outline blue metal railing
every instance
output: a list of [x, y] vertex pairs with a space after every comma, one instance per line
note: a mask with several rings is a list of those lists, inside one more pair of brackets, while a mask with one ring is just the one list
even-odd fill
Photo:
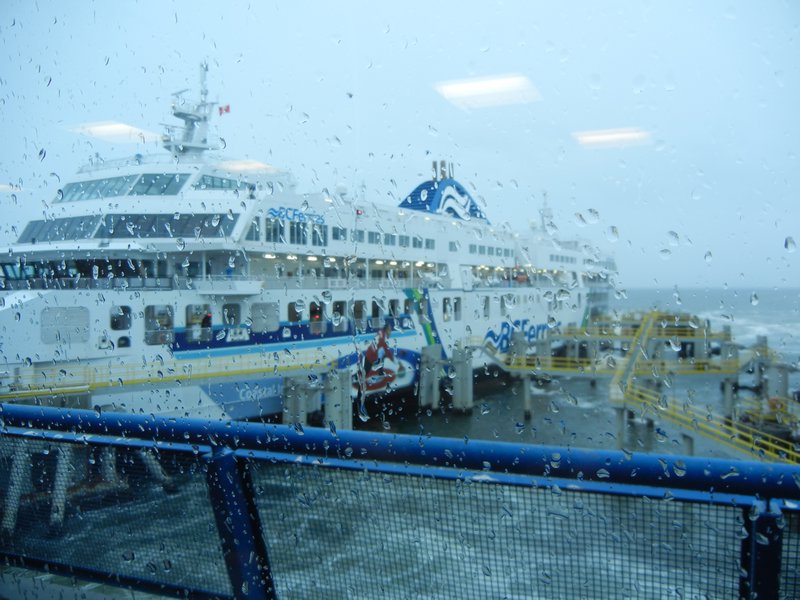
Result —
[[[582, 542], [596, 553], [583, 558], [589, 565], [617, 554], [622, 557], [604, 577], [630, 583], [633, 596], [661, 577], [641, 562], [639, 547], [672, 564], [672, 574], [656, 584], [670, 586], [670, 578], [703, 565], [695, 579], [678, 582], [682, 587], [715, 585], [719, 596], [737, 592], [740, 597], [777, 598], [800, 594], [796, 573], [800, 559], [799, 529], [800, 468], [790, 465], [679, 456], [663, 456], [470, 440], [232, 422], [219, 422], [0, 404], [0, 445], [7, 448], [8, 479], [0, 489], [5, 495], [1, 554], [9, 563], [176, 596], [250, 598], [312, 596], [322, 568], [327, 574], [325, 596], [392, 595], [408, 576], [393, 577], [392, 569], [417, 573], [416, 551], [435, 558], [458, 547], [456, 554], [483, 561], [482, 568], [466, 569], [463, 576], [426, 573], [428, 596], [508, 593], [507, 585], [537, 587], [542, 597], [601, 595], [602, 579], [586, 574], [590, 591], [568, 592], [575, 576], [556, 559], [565, 538], [573, 541], [561, 551], [571, 554]], [[104, 471], [106, 479], [139, 470], [124, 498], [113, 497], [111, 523], [140, 510], [146, 516], [141, 537], [120, 526], [127, 537], [106, 553], [121, 556], [119, 563], [95, 563], [82, 556], [65, 556], [45, 530], [40, 544], [36, 519], [24, 520], [25, 512], [49, 510], [49, 522], [66, 523], [67, 544], [81, 538], [83, 528], [104, 519], [101, 505], [94, 520], [83, 507], [78, 521], [52, 508], [67, 490], [57, 490], [57, 477], [24, 490], [18, 476], [20, 464], [30, 465], [30, 476], [60, 470], [40, 459], [58, 454], [77, 464], [76, 453], [87, 457], [83, 479], [97, 481], [98, 459], [114, 466]], [[170, 481], [187, 492], [173, 495], [157, 493], [136, 483], [156, 453]], [[383, 561], [377, 554], [397, 555], [403, 550], [402, 567], [384, 561], [379, 580], [358, 561]], [[189, 506], [163, 521], [179, 530], [161, 529], [147, 535], [145, 527], [176, 506], [176, 498]], [[717, 568], [703, 562], [702, 545], [712, 546], [727, 545]], [[192, 572], [195, 556], [219, 568], [220, 576]], [[189, 540], [160, 555], [152, 546], [179, 539]], [[95, 529], [96, 538], [123, 535], [113, 530]], [[330, 579], [351, 572], [340, 588]], [[10, 509], [23, 516], [9, 528]], [[139, 565], [133, 547], [150, 558]], [[180, 563], [164, 557], [168, 553], [187, 558]], [[483, 559], [487, 548], [500, 556]], [[703, 583], [710, 573], [721, 581]], [[510, 541], [495, 545], [496, 536]], [[52, 448], [70, 448], [54, 454]], [[473, 586], [466, 590], [446, 586]]]

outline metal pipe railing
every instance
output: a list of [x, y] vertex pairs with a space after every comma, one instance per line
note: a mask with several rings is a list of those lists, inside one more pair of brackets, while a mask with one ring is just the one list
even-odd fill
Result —
[[[783, 464], [685, 456], [625, 453], [621, 451], [556, 447], [357, 431], [332, 432], [322, 428], [307, 428], [301, 432], [292, 426], [272, 425], [234, 421], [216, 421], [148, 415], [136, 415], [23, 405], [0, 404], [0, 421], [4, 427], [26, 428], [28, 437], [37, 436], [35, 430], [64, 431], [80, 434], [157, 440], [161, 444], [215, 445], [244, 450], [257, 450], [336, 458], [352, 455], [366, 461], [380, 461], [491, 472], [602, 482], [608, 484], [630, 484], [745, 495], [800, 500], [800, 467]], [[680, 478], [670, 474], [676, 463], [684, 474]], [[555, 454], [561, 457], [557, 463], [551, 459]]]

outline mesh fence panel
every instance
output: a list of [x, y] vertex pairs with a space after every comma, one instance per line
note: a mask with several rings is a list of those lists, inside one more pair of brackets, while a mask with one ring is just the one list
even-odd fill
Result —
[[741, 508], [605, 495], [556, 489], [503, 486], [489, 483], [325, 469], [311, 466], [254, 464], [254, 484], [279, 598], [518, 598], [737, 597], [738, 590]]
[[800, 599], [800, 511], [793, 510], [784, 512], [783, 544], [782, 548], [780, 585], [781, 597], [789, 599]]
[[[134, 450], [113, 452], [84, 445], [31, 441], [2, 437], [0, 441], [0, 498], [3, 502], [3, 525], [13, 524], [11, 535], [6, 535], [2, 543], [5, 550], [28, 558], [78, 566], [104, 572], [231, 596], [231, 590], [203, 473], [192, 456], [159, 453], [158, 460], [152, 452]], [[54, 507], [58, 507], [57, 477], [60, 459], [68, 475], [64, 518], [53, 517]], [[161, 473], [168, 474], [169, 480], [161, 480]], [[16, 520], [9, 518], [16, 509]]]

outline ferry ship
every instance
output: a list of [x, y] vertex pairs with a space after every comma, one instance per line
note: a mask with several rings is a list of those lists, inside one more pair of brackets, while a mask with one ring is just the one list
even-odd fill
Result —
[[474, 368], [483, 371], [507, 351], [513, 330], [533, 341], [557, 326], [578, 324], [607, 303], [614, 262], [580, 241], [556, 241], [542, 225], [521, 233], [492, 223], [467, 189], [452, 177], [452, 166], [435, 162], [431, 179], [420, 184], [397, 206], [383, 206], [342, 192], [299, 193], [291, 173], [258, 162], [225, 160], [209, 141], [209, 123], [217, 103], [209, 101], [202, 67], [200, 100], [189, 103], [177, 94], [171, 112], [183, 125], [168, 127], [162, 141], [165, 153], [89, 163], [59, 189], [47, 218], [29, 221], [0, 262], [0, 340], [5, 363], [0, 369], [0, 395], [5, 401], [48, 402], [121, 411], [242, 419], [258, 418], [281, 412], [284, 389], [290, 377], [324, 378], [327, 371], [348, 368], [352, 373], [352, 398], [379, 397], [389, 392], [412, 393], [418, 380], [422, 347], [439, 343], [444, 361], [458, 345], [471, 344], [487, 351], [473, 353]]

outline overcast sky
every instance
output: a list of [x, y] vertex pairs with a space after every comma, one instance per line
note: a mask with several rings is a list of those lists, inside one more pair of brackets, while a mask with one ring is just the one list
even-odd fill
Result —
[[[114, 120], [157, 133], [168, 119], [172, 91], [197, 87], [199, 62], [208, 60], [211, 97], [232, 109], [213, 123], [231, 157], [261, 160], [293, 171], [303, 192], [342, 184], [376, 202], [395, 204], [429, 174], [432, 158], [454, 161], [457, 178], [485, 200], [485, 212], [494, 223], [509, 221], [518, 229], [535, 220], [545, 191], [561, 237], [583, 236], [616, 256], [622, 286], [799, 287], [800, 260], [791, 240], [800, 241], [800, 167], [797, 148], [800, 130], [800, 2], [396, 2], [236, 2], [38, 2], [6, 0], [0, 4], [0, 109], [3, 137], [0, 158], [0, 207], [4, 211], [3, 242], [12, 237], [11, 226], [41, 212], [63, 181], [97, 152], [106, 159], [159, 148], [153, 143], [112, 143], [75, 132], [82, 124]], [[439, 83], [511, 75], [530, 86], [512, 97], [467, 108], [440, 92]], [[609, 146], [590, 144], [577, 134], [609, 130], [633, 132], [636, 143]]]

